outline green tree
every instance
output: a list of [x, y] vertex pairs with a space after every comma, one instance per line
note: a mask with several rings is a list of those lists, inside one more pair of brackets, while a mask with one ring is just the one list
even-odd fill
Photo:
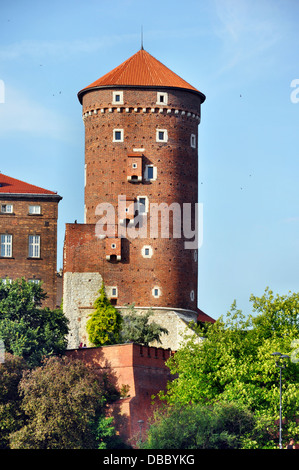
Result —
[[202, 405], [191, 405], [167, 407], [155, 413], [153, 422], [149, 429], [147, 437], [141, 447], [148, 449], [237, 449], [243, 447], [243, 442], [247, 440], [249, 435], [255, 434], [255, 420], [253, 415], [249, 410], [234, 403], [218, 404], [213, 407]]
[[134, 304], [128, 307], [128, 313], [123, 316], [123, 324], [121, 332], [121, 338], [124, 343], [133, 342], [148, 346], [150, 342], [156, 341], [161, 344], [161, 334], [168, 334], [168, 330], [162, 327], [154, 321], [149, 322], [150, 318], [154, 315], [151, 309], [146, 312], [137, 315]]
[[83, 362], [65, 357], [61, 358], [53, 357], [45, 360], [43, 365], [32, 370], [26, 372], [19, 385], [22, 401], [21, 407], [26, 416], [26, 421], [22, 428], [11, 434], [10, 445], [11, 449], [89, 449], [103, 447], [107, 437], [111, 439], [113, 432], [108, 431], [112, 423], [108, 420], [104, 421], [108, 397], [111, 393], [111, 385], [107, 386], [107, 377], [103, 381], [92, 369], [87, 367]]
[[9, 436], [23, 425], [25, 416], [21, 408], [21, 398], [18, 391], [18, 386], [24, 372], [28, 367], [24, 359], [12, 355], [6, 352], [4, 362], [0, 364], [0, 449], [4, 449], [9, 448]]
[[23, 357], [29, 365], [34, 367], [41, 363], [43, 357], [56, 354], [62, 354], [65, 350], [67, 345], [68, 321], [61, 310], [57, 309], [52, 311], [47, 308], [41, 308], [42, 301], [45, 299], [46, 295], [42, 289], [41, 285], [27, 282], [23, 279], [13, 281], [11, 284], [6, 284], [0, 283], [0, 337], [4, 342], [6, 351], [18, 356]]
[[112, 306], [106, 294], [104, 284], [103, 282], [100, 291], [99, 290], [100, 295], [96, 300], [94, 304], [95, 312], [90, 315], [90, 318], [87, 322], [86, 328], [89, 336], [89, 340], [96, 346], [116, 344], [120, 342], [120, 334], [122, 323], [122, 316], [114, 306]]
[[[274, 296], [272, 291], [267, 288], [262, 297], [250, 296], [253, 303], [253, 314], [246, 318], [234, 303], [226, 318], [221, 317], [213, 324], [208, 325], [204, 330], [200, 327], [195, 332], [186, 334], [184, 344], [168, 362], [171, 372], [178, 375], [168, 386], [167, 392], [158, 395], [169, 404], [213, 404], [219, 401], [236, 402], [243, 406], [247, 406], [260, 420], [260, 427], [266, 426], [277, 434], [277, 421], [279, 417], [279, 371], [271, 354], [276, 351], [291, 355], [293, 341], [299, 337], [298, 327], [299, 293], [290, 293], [285, 296]], [[288, 366], [283, 371], [283, 414], [285, 421], [283, 429], [285, 440], [290, 436], [299, 438], [299, 427], [296, 421], [299, 409], [299, 364], [289, 360]], [[269, 444], [261, 442], [252, 442], [252, 446], [265, 446]], [[205, 340], [199, 340], [203, 335]]]

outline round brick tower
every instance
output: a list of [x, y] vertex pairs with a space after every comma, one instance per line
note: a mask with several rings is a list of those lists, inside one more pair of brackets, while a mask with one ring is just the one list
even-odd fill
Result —
[[[78, 93], [79, 100], [83, 107], [83, 118], [85, 125], [85, 226], [90, 227], [96, 242], [79, 269], [83, 272], [98, 271], [109, 290], [111, 299], [120, 308], [133, 303], [139, 308], [153, 308], [160, 320], [168, 318], [164, 325], [172, 321], [170, 312], [175, 312], [186, 321], [197, 319], [198, 250], [195, 238], [196, 226], [195, 213], [198, 200], [198, 126], [200, 122], [201, 106], [205, 99], [203, 94], [166, 67], [142, 48], [122, 64]], [[93, 258], [93, 268], [89, 266]]]

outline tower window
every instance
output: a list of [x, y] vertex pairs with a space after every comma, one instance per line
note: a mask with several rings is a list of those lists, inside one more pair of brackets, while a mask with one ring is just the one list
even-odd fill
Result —
[[153, 254], [153, 250], [151, 246], [143, 246], [142, 250], [141, 251], [143, 257], [146, 258], [151, 258]]
[[121, 91], [115, 91], [117, 92], [113, 92], [113, 96], [112, 103], [115, 104], [123, 104], [123, 92]]
[[145, 175], [144, 175], [146, 180], [149, 181], [158, 179], [157, 178], [157, 168], [155, 166], [151, 165], [146, 165], [145, 171]]
[[192, 148], [196, 148], [196, 138], [195, 134], [191, 134], [190, 143], [190, 144]]
[[111, 297], [113, 298], [117, 298], [118, 296], [118, 291], [117, 287], [112, 287], [111, 290]]
[[168, 103], [168, 93], [162, 92], [158, 92], [157, 95], [157, 104], [162, 104], [167, 105]]
[[138, 213], [139, 215], [146, 214], [148, 210], [148, 198], [145, 196], [138, 196], [137, 199], [137, 207]]
[[124, 138], [124, 133], [123, 129], [114, 129], [113, 132], [113, 142], [123, 142]]
[[168, 140], [168, 135], [167, 130], [159, 129], [157, 129], [156, 132], [156, 141], [159, 142], [167, 142]]
[[152, 293], [153, 297], [158, 298], [160, 297], [161, 293], [161, 291], [159, 287], [155, 287], [152, 289]]

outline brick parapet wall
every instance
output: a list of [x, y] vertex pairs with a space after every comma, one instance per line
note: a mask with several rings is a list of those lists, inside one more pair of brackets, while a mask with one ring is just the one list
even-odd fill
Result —
[[153, 412], [152, 401], [152, 395], [156, 395], [161, 390], [166, 390], [167, 382], [173, 379], [168, 368], [165, 363], [173, 353], [172, 351], [159, 348], [141, 346], [133, 343], [128, 344], [109, 346], [98, 348], [91, 348], [71, 350], [67, 351], [67, 356], [82, 360], [88, 367], [92, 367], [98, 374], [108, 373], [113, 383], [120, 388], [124, 385], [129, 385], [128, 397], [115, 403], [112, 409], [112, 412], [115, 418], [117, 429], [123, 438], [134, 444], [138, 438], [140, 430], [138, 420], [144, 420], [143, 431], [144, 433], [148, 426], [148, 421]]

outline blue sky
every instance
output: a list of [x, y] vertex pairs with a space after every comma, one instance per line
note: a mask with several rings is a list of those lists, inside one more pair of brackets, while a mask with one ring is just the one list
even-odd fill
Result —
[[206, 95], [199, 132], [200, 191], [199, 200], [203, 205], [203, 243], [199, 253], [199, 307], [215, 319], [226, 313], [234, 299], [245, 314], [251, 312], [250, 295], [262, 295], [267, 285], [278, 294], [299, 290], [299, 209], [298, 186], [299, 164], [299, 79], [297, 92], [290, 84], [299, 77], [299, 2], [295, 0], [154, 0], [147, 2], [140, 0], [93, 0], [77, 1], [0, 0], [0, 84], [4, 85], [4, 99], [0, 100], [1, 173], [59, 192], [63, 199], [59, 205], [58, 244], [58, 268], [62, 267], [62, 251], [65, 223], [74, 221], [83, 222], [84, 202], [84, 128], [77, 92], [121, 63], [140, 49], [140, 31], [143, 24], [144, 48], [151, 54]]

